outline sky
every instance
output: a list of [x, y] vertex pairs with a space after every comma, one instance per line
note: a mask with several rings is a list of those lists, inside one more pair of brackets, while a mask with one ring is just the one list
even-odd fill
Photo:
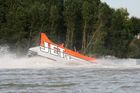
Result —
[[110, 7], [115, 8], [127, 8], [128, 11], [130, 15], [130, 17], [133, 16], [140, 18], [140, 0], [101, 0], [102, 2], [106, 2]]

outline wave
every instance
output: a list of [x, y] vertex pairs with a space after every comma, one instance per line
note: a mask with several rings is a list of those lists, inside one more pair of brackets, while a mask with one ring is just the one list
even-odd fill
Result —
[[79, 67], [86, 68], [115, 68], [119, 69], [128, 68], [140, 68], [140, 65], [138, 64], [140, 61], [140, 60], [136, 59], [120, 59], [112, 57], [104, 58], [100, 58], [96, 60], [96, 63], [78, 62], [72, 62], [74, 61], [68, 62], [54, 62], [50, 60], [44, 58], [38, 57], [34, 57], [30, 58], [26, 57], [22, 57], [20, 58], [16, 57], [16, 54], [12, 53], [9, 52], [9, 47], [7, 46], [2, 46], [4, 47], [0, 47], [0, 69], [29, 69], [31, 68], [36, 69], [53, 68], [81, 68]]

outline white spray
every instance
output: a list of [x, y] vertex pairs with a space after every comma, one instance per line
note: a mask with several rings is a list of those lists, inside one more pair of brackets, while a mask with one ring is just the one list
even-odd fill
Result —
[[7, 46], [3, 46], [5, 47], [0, 47], [0, 69], [29, 69], [33, 68], [34, 69], [54, 68], [80, 68], [78, 67], [87, 68], [140, 68], [140, 66], [138, 65], [136, 65], [136, 60], [134, 59], [119, 59], [111, 57], [109, 58], [103, 58], [97, 59], [96, 63], [73, 62], [54, 62], [50, 60], [43, 58], [39, 57], [35, 57], [29, 58], [27, 57], [17, 58], [15, 54], [11, 53], [9, 53], [9, 47]]

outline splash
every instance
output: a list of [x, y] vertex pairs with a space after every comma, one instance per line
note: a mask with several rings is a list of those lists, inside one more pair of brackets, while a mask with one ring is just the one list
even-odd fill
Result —
[[9, 51], [9, 47], [7, 46], [3, 46], [5, 47], [0, 47], [0, 69], [29, 69], [31, 68], [36, 69], [53, 68], [82, 68], [80, 67], [85, 68], [119, 68], [117, 69], [124, 68], [140, 68], [139, 64], [138, 66], [137, 64], [137, 60], [135, 59], [118, 59], [113, 57], [107, 58], [103, 58], [97, 59], [96, 63], [80, 62], [72, 62], [74, 61], [68, 62], [56, 62], [40, 57], [35, 57], [29, 58], [27, 57], [17, 58], [15, 54], [14, 53], [10, 53]]
[[96, 61], [98, 61], [98, 65], [101, 67], [106, 68], [111, 68], [124, 69], [130, 69], [133, 68], [131, 69], [136, 68], [140, 68], [140, 65], [138, 64], [140, 61], [140, 60], [136, 59], [129, 59], [131, 58], [125, 59], [120, 59], [112, 57], [108, 58], [101, 58]]
[[0, 47], [0, 69], [13, 69], [17, 68], [22, 69], [27, 68], [31, 69], [29, 68], [35, 68], [33, 69], [38, 68], [40, 69], [45, 68], [58, 68], [62, 67], [65, 68], [63, 67], [67, 68], [68, 67], [79, 66], [83, 65], [82, 66], [85, 64], [86, 64], [88, 63], [76, 62], [56, 62], [49, 60], [45, 58], [39, 57], [34, 57], [30, 58], [25, 56], [26, 57], [22, 57], [20, 58], [16, 57], [16, 54], [12, 53], [9, 52], [9, 47], [7, 46], [2, 46], [4, 47]]

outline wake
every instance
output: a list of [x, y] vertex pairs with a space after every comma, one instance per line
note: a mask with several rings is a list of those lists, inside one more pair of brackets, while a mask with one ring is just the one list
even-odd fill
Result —
[[34, 57], [30, 58], [26, 57], [27, 56], [21, 58], [17, 58], [15, 54], [14, 53], [10, 53], [8, 49], [10, 49], [7, 46], [5, 47], [0, 47], [0, 69], [37, 69], [54, 68], [106, 68], [117, 69], [115, 68], [120, 69], [131, 69], [140, 68], [140, 65], [138, 64], [140, 61], [140, 60], [132, 59], [119, 59], [111, 57], [107, 58], [101, 58], [96, 60], [96, 63], [80, 62], [62, 62], [64, 61], [60, 62], [56, 62], [49, 60], [45, 58], [39, 57]]

